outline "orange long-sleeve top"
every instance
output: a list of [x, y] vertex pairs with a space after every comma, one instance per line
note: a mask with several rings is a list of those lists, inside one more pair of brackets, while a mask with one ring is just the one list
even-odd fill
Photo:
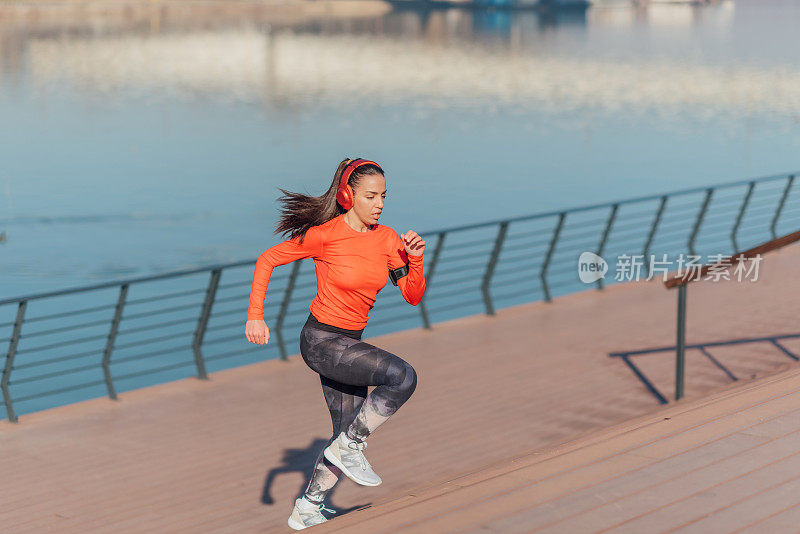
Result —
[[369, 311], [374, 305], [377, 295], [388, 281], [388, 269], [395, 269], [408, 264], [409, 273], [398, 280], [398, 286], [404, 299], [412, 305], [417, 305], [423, 297], [425, 286], [422, 255], [407, 255], [402, 239], [393, 228], [376, 223], [369, 231], [360, 232], [349, 226], [342, 214], [320, 225], [309, 228], [301, 245], [299, 236], [271, 247], [260, 255], [255, 266], [247, 315], [247, 319], [263, 319], [263, 304], [273, 268], [304, 258], [314, 258], [318, 291], [308, 308], [318, 321], [345, 329], [360, 330], [366, 326]]

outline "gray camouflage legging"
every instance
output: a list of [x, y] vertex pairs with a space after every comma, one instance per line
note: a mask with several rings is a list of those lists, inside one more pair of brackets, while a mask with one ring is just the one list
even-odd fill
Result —
[[[301, 331], [300, 341], [301, 354], [306, 364], [320, 375], [323, 393], [331, 415], [333, 432], [325, 447], [335, 440], [341, 432], [345, 432], [353, 439], [363, 441], [381, 424], [397, 411], [404, 402], [411, 396], [417, 385], [417, 377], [414, 368], [400, 357], [360, 340], [360, 334], [355, 337], [338, 332], [324, 330], [307, 323]], [[328, 461], [320, 450], [311, 478], [305, 491], [306, 498], [315, 502], [322, 502], [326, 494], [336, 483], [341, 475], [341, 470]], [[369, 385], [377, 386], [367, 395]]]

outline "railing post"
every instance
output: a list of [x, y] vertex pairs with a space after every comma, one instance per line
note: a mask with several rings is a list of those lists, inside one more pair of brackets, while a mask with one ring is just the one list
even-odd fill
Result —
[[[439, 232], [437, 241], [432, 260], [429, 264], [427, 272], [425, 275], [426, 283], [426, 295], [436, 267], [446, 236], [446, 232]], [[419, 304], [422, 319], [424, 328], [431, 329], [431, 325], [426, 306], [426, 298], [424, 294], [423, 297]]]
[[648, 277], [652, 275], [652, 264], [648, 261], [648, 257], [651, 245], [665, 209], [668, 198], [665, 194], [661, 199], [659, 207], [652, 225], [645, 245], [643, 251], [644, 260], [647, 266], [648, 272]]
[[695, 254], [694, 242], [700, 227], [704, 218], [714, 190], [713, 188], [707, 189], [705, 198], [692, 231], [691, 235], [687, 244], [690, 254], [694, 256]]
[[738, 252], [737, 236], [740, 225], [749, 203], [756, 184], [754, 181], [751, 181], [735, 222], [731, 235], [732, 244], [734, 253]]
[[546, 272], [554, 251], [567, 214], [564, 212], [559, 213], [559, 219], [553, 233], [540, 273], [540, 278], [541, 280], [546, 302], [551, 302], [551, 296], [546, 278]]
[[483, 280], [481, 287], [487, 315], [495, 315], [493, 304], [489, 290], [490, 283], [494, 272], [498, 257], [505, 239], [509, 223], [506, 221], [500, 224], [499, 229]]
[[294, 289], [301, 265], [301, 261], [294, 261], [291, 273], [284, 295], [280, 310], [275, 325], [275, 333], [278, 339], [278, 343], [281, 354], [281, 360], [287, 361], [288, 355], [282, 330], [285, 317], [291, 300], [291, 296]]
[[22, 326], [27, 305], [27, 300], [21, 300], [19, 305], [10, 342], [0, 386], [2, 390], [7, 415], [10, 422], [18, 422], [18, 419], [13, 409], [13, 402], [10, 394], [9, 383]]
[[777, 238], [776, 233], [776, 226], [783, 209], [791, 188], [795, 179], [795, 175], [790, 175], [787, 182], [777, 209], [770, 226], [771, 234], [773, 239]]
[[109, 396], [112, 400], [117, 400], [117, 396], [113, 384], [113, 379], [110, 370], [110, 361], [112, 352], [122, 315], [123, 310], [126, 300], [129, 284], [122, 284], [115, 309], [115, 313], [112, 322], [102, 360], [102, 367]]
[[684, 283], [679, 285], [678, 291], [677, 328], [676, 359], [675, 398], [677, 401], [684, 396], [685, 353], [686, 323], [686, 307], [687, 285]]
[[199, 379], [208, 379], [207, 372], [202, 352], [202, 345], [213, 305], [221, 276], [221, 269], [214, 269], [212, 270], [203, 305], [193, 339], [192, 347]]
[[[601, 241], [598, 248], [596, 255], [602, 257], [603, 251], [614, 222], [619, 205], [615, 203], [612, 207]], [[597, 280], [598, 285], [598, 289], [603, 289], [604, 286], [602, 277]]]

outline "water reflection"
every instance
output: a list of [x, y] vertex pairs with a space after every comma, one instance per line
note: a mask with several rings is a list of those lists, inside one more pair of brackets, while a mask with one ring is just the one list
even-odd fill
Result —
[[[373, 0], [300, 1], [283, 4], [239, 2], [0, 4], [0, 233], [0, 295], [11, 296], [92, 282], [134, 269], [137, 275], [254, 257], [278, 238], [271, 235], [278, 186], [317, 193], [329, 179], [331, 162], [366, 151], [389, 169], [392, 204], [385, 224], [424, 230], [794, 170], [800, 141], [799, 3], [780, 0], [718, 1], [706, 6], [639, 4], [598, 0], [590, 10], [543, 13], [504, 10], [398, 8]], [[485, 203], [485, 197], [500, 190], [502, 201]]]
[[[208, 97], [257, 104], [290, 112], [299, 108], [370, 106], [393, 104], [483, 108], [487, 105], [530, 106], [557, 114], [596, 107], [610, 112], [659, 113], [664, 120], [688, 108], [701, 115], [735, 119], [754, 114], [796, 115], [800, 105], [800, 74], [793, 64], [771, 65], [707, 61], [700, 53], [685, 57], [686, 47], [718, 32], [732, 32], [734, 23], [733, 3], [727, 2], [708, 8], [677, 6], [595, 10], [545, 15], [501, 10], [393, 10], [377, 2], [337, 16], [272, 14], [267, 6], [251, 4], [187, 6], [147, 5], [85, 13], [81, 11], [65, 19], [45, 8], [5, 6], [0, 28], [4, 84], [28, 83], [37, 93], [70, 86], [82, 94], [189, 98]], [[652, 45], [661, 30], [668, 31], [671, 45], [654, 56], [620, 48], [614, 30], [627, 26], [633, 30], [627, 44], [635, 45], [643, 24], [649, 35], [641, 44]], [[684, 34], [700, 23], [704, 29], [700, 36]]]

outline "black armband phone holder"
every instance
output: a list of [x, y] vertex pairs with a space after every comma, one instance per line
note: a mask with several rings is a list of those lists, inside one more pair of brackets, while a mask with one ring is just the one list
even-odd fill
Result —
[[398, 286], [398, 280], [404, 276], [408, 275], [409, 269], [408, 264], [403, 266], [396, 269], [389, 269], [389, 276], [394, 286]]

